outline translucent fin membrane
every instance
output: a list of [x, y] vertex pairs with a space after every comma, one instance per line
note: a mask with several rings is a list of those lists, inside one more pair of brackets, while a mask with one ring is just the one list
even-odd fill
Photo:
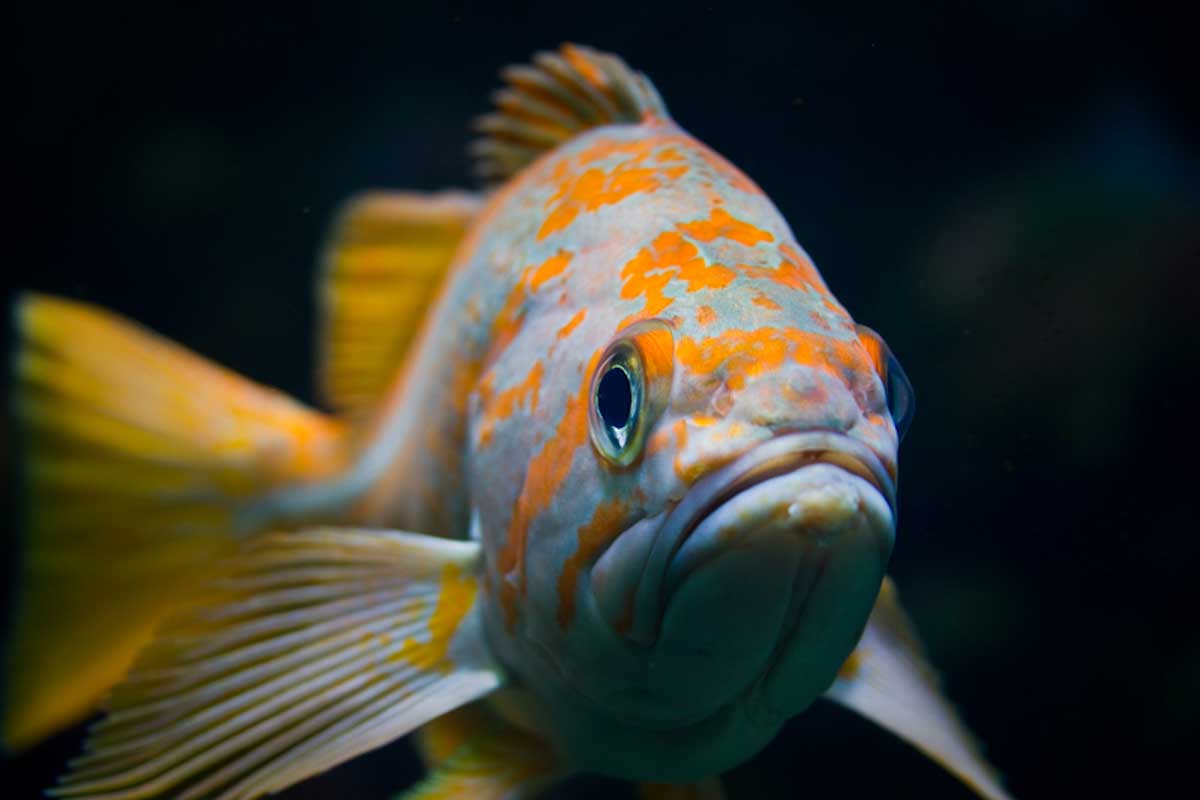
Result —
[[618, 57], [579, 45], [565, 44], [556, 52], [542, 52], [534, 56], [532, 65], [510, 66], [500, 73], [508, 86], [494, 94], [495, 111], [479, 118], [475, 127], [484, 136], [472, 144], [471, 152], [477, 160], [476, 169], [482, 178], [497, 181], [507, 179], [544, 153], [588, 129], [618, 123], [638, 124], [650, 117], [667, 119], [668, 112], [654, 87], [645, 76], [632, 70]]
[[323, 275], [318, 288], [322, 322], [319, 344], [320, 382], [323, 397], [331, 407], [357, 421], [372, 410], [395, 380], [407, 351], [449, 267], [462, 236], [479, 207], [479, 199], [464, 192], [420, 193], [372, 192], [351, 199], [339, 213], [326, 246]]
[[312, 480], [339, 468], [345, 457], [343, 426], [279, 393], [250, 382], [120, 317], [78, 302], [27, 294], [15, 306], [18, 341], [15, 369], [14, 406], [21, 457], [21, 558], [13, 630], [6, 649], [4, 738], [7, 746], [19, 748], [86, 714], [125, 672], [159, 620], [174, 608], [201, 576], [237, 544], [237, 513], [262, 495], [281, 486]]
[[474, 612], [479, 545], [404, 533], [315, 529], [294, 534], [271, 534], [253, 542], [195, 607], [172, 618], [111, 697], [111, 714], [92, 728], [85, 751], [52, 794], [59, 797], [122, 798], [251, 798], [274, 792], [403, 735], [439, 715], [490, 692], [501, 681], [484, 648]]

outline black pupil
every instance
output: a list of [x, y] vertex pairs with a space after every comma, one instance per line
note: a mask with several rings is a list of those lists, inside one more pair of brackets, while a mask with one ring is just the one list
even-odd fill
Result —
[[622, 368], [614, 366], [608, 370], [601, 380], [597, 392], [597, 405], [600, 414], [607, 425], [616, 429], [624, 428], [630, 418], [632, 402], [632, 388], [628, 374]]

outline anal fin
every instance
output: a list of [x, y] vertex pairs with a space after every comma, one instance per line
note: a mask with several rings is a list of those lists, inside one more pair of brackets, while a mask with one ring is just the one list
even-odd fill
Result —
[[558, 757], [545, 742], [501, 719], [486, 708], [477, 704], [454, 713], [455, 718], [423, 737], [423, 749], [427, 760], [433, 762], [430, 774], [421, 782], [401, 795], [396, 800], [527, 800], [539, 796], [557, 781], [566, 776], [566, 771]]
[[886, 578], [860, 643], [842, 669], [826, 697], [857, 712], [908, 742], [952, 773], [982, 797], [992, 800], [1012, 800], [1001, 784], [999, 775], [986, 760], [979, 745], [942, 692], [938, 677], [925, 655], [912, 626], [899, 605], [894, 584]]

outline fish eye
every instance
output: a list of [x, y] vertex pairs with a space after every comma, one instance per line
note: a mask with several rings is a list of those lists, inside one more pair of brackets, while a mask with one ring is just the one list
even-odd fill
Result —
[[885, 386], [889, 411], [896, 427], [899, 437], [902, 441], [911, 424], [915, 411], [915, 393], [911, 384], [899, 361], [889, 350], [887, 362]]
[[876, 332], [864, 325], [856, 325], [860, 342], [866, 347], [884, 384], [888, 409], [896, 428], [898, 436], [902, 441], [910, 426], [915, 412], [915, 392], [900, 363], [883, 339]]
[[666, 322], [651, 319], [636, 323], [623, 331], [621, 336], [604, 351], [592, 379], [589, 413], [589, 428], [592, 445], [603, 460], [611, 466], [622, 468], [632, 465], [641, 455], [648, 432], [667, 405], [671, 390], [673, 371], [673, 334]]
[[615, 344], [601, 363], [594, 380], [590, 416], [592, 441], [600, 455], [616, 466], [629, 466], [639, 454], [643, 434], [641, 421], [644, 392], [642, 363], [637, 348], [625, 340]]
[[635, 412], [633, 382], [626, 367], [620, 364], [613, 364], [602, 377], [597, 388], [596, 399], [598, 411], [613, 442], [618, 448], [623, 447], [628, 440], [628, 432], [634, 421]]

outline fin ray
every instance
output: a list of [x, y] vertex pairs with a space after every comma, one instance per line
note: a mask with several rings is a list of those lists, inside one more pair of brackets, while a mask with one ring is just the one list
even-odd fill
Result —
[[30, 293], [14, 305], [18, 345], [15, 367], [14, 407], [22, 456], [20, 575], [14, 601], [14, 624], [6, 645], [4, 744], [17, 750], [84, 715], [123, 674], [157, 622], [204, 572], [237, 546], [237, 513], [260, 495], [281, 486], [311, 480], [338, 468], [345, 457], [343, 426], [273, 390], [258, 386], [126, 320], [82, 303]]
[[[400, 736], [435, 717], [492, 691], [502, 680], [483, 643], [475, 608], [479, 544], [397, 532], [316, 529], [261, 536], [247, 543], [199, 604], [171, 617], [112, 697], [112, 714], [93, 728], [86, 750], [52, 794], [62, 797], [150, 798], [167, 796], [249, 798], [276, 791]], [[270, 573], [272, 583], [287, 583], [291, 569], [310, 579], [315, 565], [338, 592], [311, 591], [270, 598], [254, 613], [255, 586]], [[222, 628], [228, 634], [221, 649], [206, 644]], [[379, 612], [359, 617], [329, 609]], [[361, 578], [352, 582], [338, 574], [342, 568]]]
[[500, 72], [508, 87], [493, 95], [496, 110], [477, 119], [475, 129], [485, 137], [473, 143], [471, 150], [476, 159], [476, 170], [482, 177], [492, 180], [504, 180], [514, 175], [539, 156], [587, 129], [613, 124], [627, 123], [638, 124], [650, 117], [667, 120], [668, 112], [656, 90], [645, 76], [632, 70], [616, 56], [579, 45], [565, 44], [556, 52], [535, 53], [532, 65], [510, 66]]
[[407, 349], [450, 264], [459, 241], [479, 207], [478, 197], [462, 192], [449, 191], [435, 194], [372, 192], [350, 199], [339, 213], [326, 246], [323, 276], [319, 284], [319, 301], [322, 317], [318, 358], [320, 365], [319, 379], [322, 396], [332, 408], [356, 420], [364, 416], [388, 389], [400, 368]]
[[917, 748], [988, 800], [1012, 800], [1001, 784], [999, 775], [984, 757], [981, 746], [968, 730], [943, 694], [938, 676], [926, 657], [913, 627], [898, 604], [894, 585], [886, 578], [860, 643], [825, 696], [859, 713]]

